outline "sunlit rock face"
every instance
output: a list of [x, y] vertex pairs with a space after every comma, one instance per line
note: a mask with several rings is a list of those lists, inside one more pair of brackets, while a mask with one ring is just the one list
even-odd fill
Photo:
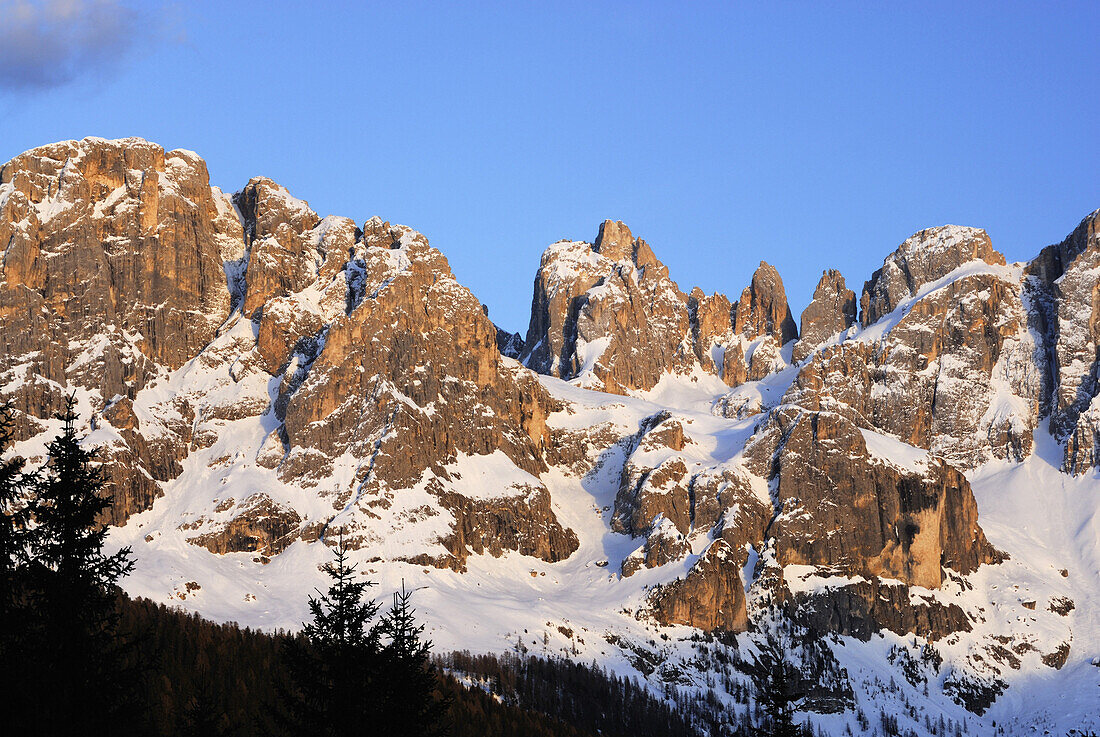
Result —
[[665, 372], [685, 372], [695, 360], [692, 348], [687, 300], [645, 241], [634, 237], [628, 227], [620, 222], [605, 221], [594, 243], [560, 241], [544, 253], [535, 281], [531, 320], [521, 361], [535, 371], [565, 378], [586, 377], [591, 385], [613, 393], [653, 388]]
[[[189, 509], [179, 525], [193, 543], [218, 553], [245, 551], [274, 556], [297, 539], [314, 540], [337, 516], [350, 545], [369, 545], [397, 526], [424, 528], [405, 553], [433, 564], [461, 568], [471, 551], [501, 554], [508, 549], [548, 560], [560, 560], [576, 549], [576, 536], [557, 522], [541, 481], [544, 419], [553, 402], [528, 371], [504, 363], [497, 346], [497, 332], [477, 300], [455, 281], [445, 258], [414, 231], [373, 218], [360, 227], [347, 218], [321, 217], [275, 182], [258, 176], [231, 197], [210, 186], [205, 162], [189, 151], [168, 152], [146, 141], [85, 139], [35, 148], [0, 169], [0, 237], [5, 245], [0, 307], [6, 345], [0, 369], [19, 414], [20, 439], [45, 433], [66, 392], [76, 388], [113, 489], [108, 521], [119, 524], [149, 507], [186, 466], [200, 477], [228, 469], [260, 468], [271, 489], [218, 488], [203, 508]], [[457, 468], [478, 457], [492, 457], [501, 475], [493, 490], [470, 492]], [[387, 515], [402, 492], [423, 502]], [[295, 503], [304, 492], [322, 503]], [[256, 436], [254, 450], [236, 440]]]
[[762, 261], [737, 303], [718, 293], [707, 297], [698, 287], [685, 296], [645, 241], [635, 237], [622, 222], [605, 221], [594, 243], [564, 241], [551, 245], [544, 253], [535, 281], [531, 320], [521, 359], [531, 369], [557, 377], [580, 380], [585, 385], [615, 393], [653, 389], [664, 375], [690, 374], [695, 368], [716, 375], [731, 387], [785, 368], [780, 349], [798, 336], [788, 305], [782, 281], [775, 269]]
[[857, 304], [854, 292], [846, 287], [845, 280], [839, 271], [831, 269], [824, 272], [815, 290], [813, 299], [801, 315], [800, 337], [793, 351], [793, 362], [799, 363], [809, 356], [817, 347], [851, 327], [856, 321]]

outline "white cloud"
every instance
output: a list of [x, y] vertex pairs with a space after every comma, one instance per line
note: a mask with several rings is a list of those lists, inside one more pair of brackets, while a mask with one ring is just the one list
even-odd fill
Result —
[[147, 14], [116, 0], [0, 0], [0, 89], [31, 90], [61, 86], [80, 77], [98, 75], [113, 68], [133, 50], [141, 39], [153, 32]]

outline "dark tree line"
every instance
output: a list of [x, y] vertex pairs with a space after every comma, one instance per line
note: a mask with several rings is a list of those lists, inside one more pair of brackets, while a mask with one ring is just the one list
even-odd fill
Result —
[[675, 706], [656, 696], [635, 680], [613, 675], [594, 663], [587, 665], [570, 660], [506, 653], [498, 655], [455, 652], [441, 656], [438, 660], [448, 671], [465, 675], [515, 705], [525, 709], [553, 715], [585, 733], [600, 734], [609, 737], [625, 737], [642, 734], [665, 735], [672, 737], [694, 737], [701, 733], [695, 720], [685, 707]]
[[313, 621], [305, 624], [301, 637], [289, 641], [286, 651], [287, 678], [281, 702], [285, 723], [292, 734], [330, 735], [336, 737], [364, 733], [364, 728], [395, 737], [439, 737], [447, 733], [444, 723], [449, 702], [440, 688], [437, 671], [430, 659], [431, 643], [422, 638], [424, 626], [417, 624], [411, 604], [411, 593], [402, 588], [385, 614], [376, 621], [380, 605], [365, 597], [370, 582], [356, 579], [355, 567], [349, 564], [342, 537], [335, 551], [336, 560], [324, 568], [331, 581], [328, 590], [308, 599]]

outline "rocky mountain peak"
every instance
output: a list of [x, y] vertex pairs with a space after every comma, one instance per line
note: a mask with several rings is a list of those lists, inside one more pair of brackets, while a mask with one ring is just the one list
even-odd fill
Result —
[[750, 339], [771, 335], [781, 346], [797, 337], [797, 329], [788, 305], [782, 280], [777, 270], [765, 261], [761, 261], [754, 273], [749, 286], [744, 289], [734, 309], [733, 331]]
[[[1045, 541], [1076, 536], [1091, 542], [1096, 522], [1079, 520], [1100, 454], [1100, 210], [1029, 264], [1006, 266], [982, 230], [949, 226], [917, 232], [889, 256], [863, 290], [865, 327], [855, 329], [855, 295], [837, 270], [824, 271], [797, 331], [778, 271], [763, 261], [736, 303], [721, 293], [681, 292], [647, 244], [620, 221], [605, 221], [593, 243], [563, 240], [545, 249], [535, 276], [531, 321], [526, 341], [497, 329], [476, 297], [456, 280], [444, 255], [416, 230], [380, 218], [322, 217], [273, 180], [256, 176], [232, 197], [211, 186], [201, 157], [136, 139], [83, 139], [33, 149], [0, 167], [0, 387], [16, 408], [17, 452], [34, 457], [57, 426], [51, 415], [73, 390], [114, 493], [112, 540], [132, 546], [148, 572], [134, 574], [142, 595], [171, 597], [171, 586], [199, 579], [224, 613], [265, 626], [293, 624], [296, 613], [286, 608], [328, 553], [315, 544], [342, 528], [366, 570], [416, 578], [429, 607], [479, 606], [489, 648], [527, 627], [554, 631], [563, 610], [588, 642], [631, 663], [655, 622], [731, 632], [752, 629], [773, 602], [814, 630], [868, 639], [879, 628], [936, 641], [951, 668], [1006, 675], [1025, 659], [1024, 676], [1068, 662], [1084, 668], [1091, 623], [1073, 617], [1066, 598], [1096, 566]], [[1061, 443], [1066, 475], [1050, 464], [1051, 443]]]
[[659, 264], [648, 244], [643, 240], [633, 236], [628, 226], [621, 221], [606, 220], [600, 225], [597, 237], [593, 245], [593, 250], [605, 257], [616, 262], [631, 262], [641, 268]]
[[1003, 255], [993, 249], [989, 236], [983, 229], [950, 225], [920, 230], [903, 242], [884, 262], [883, 267], [876, 271], [865, 285], [861, 299], [861, 321], [864, 326], [871, 324], [892, 311], [903, 301], [917, 294], [921, 288], [942, 278], [966, 263], [977, 260], [994, 265], [1002, 265], [1006, 263]]
[[797, 363], [805, 359], [815, 348], [829, 338], [845, 330], [855, 323], [857, 307], [854, 292], [846, 287], [844, 278], [838, 270], [829, 269], [824, 271], [815, 290], [813, 299], [801, 315], [800, 338], [793, 351], [793, 360]]
[[[623, 222], [607, 220], [601, 225], [595, 243], [565, 240], [551, 245], [544, 253], [535, 279], [531, 319], [521, 361], [531, 369], [568, 379], [580, 378], [588, 384], [615, 393], [652, 388], [666, 372], [681, 373], [695, 362], [690, 343], [687, 300], [645, 241], [635, 237]], [[644, 354], [637, 351], [639, 344], [648, 347]]]

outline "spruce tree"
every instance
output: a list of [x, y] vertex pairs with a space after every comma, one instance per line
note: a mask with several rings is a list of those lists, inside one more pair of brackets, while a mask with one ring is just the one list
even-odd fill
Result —
[[382, 619], [381, 632], [386, 641], [383, 652], [388, 687], [393, 695], [390, 700], [393, 708], [383, 715], [382, 733], [396, 737], [433, 737], [446, 734], [444, 720], [450, 704], [439, 691], [439, 677], [431, 661], [431, 641], [423, 638], [424, 625], [416, 622], [411, 602], [412, 592], [406, 590], [403, 581], [401, 591], [394, 594], [393, 603]]
[[8, 704], [5, 710], [5, 722], [16, 727], [28, 724], [33, 717], [31, 706], [35, 697], [34, 681], [26, 677], [27, 664], [32, 662], [36, 648], [33, 634], [37, 620], [31, 608], [27, 583], [28, 548], [30, 533], [27, 522], [30, 509], [27, 488], [31, 478], [24, 470], [24, 460], [12, 453], [14, 434], [14, 415], [11, 403], [0, 404], [0, 672], [10, 674], [5, 694]]
[[33, 482], [35, 531], [31, 546], [36, 606], [42, 626], [37, 663], [46, 670], [41, 677], [66, 697], [51, 702], [42, 715], [47, 733], [102, 734], [130, 725], [136, 684], [126, 660], [125, 645], [116, 638], [118, 581], [134, 567], [129, 547], [109, 555], [102, 552], [108, 527], [98, 519], [111, 502], [101, 468], [95, 464], [96, 451], [81, 447], [76, 428], [75, 397], [68, 396], [64, 412], [57, 416], [63, 423], [61, 434], [47, 445], [48, 461]]
[[29, 479], [24, 471], [25, 459], [10, 453], [14, 441], [14, 411], [9, 401], [0, 405], [0, 583], [2, 587], [0, 603], [6, 613], [9, 609], [17, 570], [25, 563], [29, 538], [26, 521], [28, 510], [25, 494]]
[[30, 478], [24, 471], [25, 459], [11, 454], [14, 432], [13, 410], [10, 403], [0, 404], [0, 657], [5, 657], [12, 644], [10, 638], [19, 619], [16, 611], [22, 607], [23, 593], [19, 580], [25, 572], [30, 535], [27, 520], [30, 509], [25, 494]]
[[378, 715], [385, 710], [383, 679], [380, 666], [380, 645], [378, 627], [371, 624], [379, 609], [379, 604], [365, 598], [367, 588], [374, 583], [356, 579], [356, 568], [348, 563], [346, 547], [342, 535], [335, 551], [336, 561], [325, 565], [324, 570], [331, 580], [328, 590], [308, 599], [312, 620], [303, 625], [302, 635], [288, 644], [285, 656], [290, 685], [286, 690], [288, 726], [292, 734], [327, 735], [346, 737], [359, 734], [383, 734], [377, 730]]
[[[81, 447], [76, 428], [75, 396], [66, 398], [66, 409], [57, 417], [63, 421], [62, 433], [47, 445], [48, 461], [34, 488], [37, 499], [35, 560], [55, 572], [57, 603], [67, 600], [79, 603], [113, 601], [118, 581], [132, 570], [134, 565], [129, 546], [107, 556], [102, 550], [108, 527], [99, 521], [100, 515], [110, 506], [111, 496], [106, 493], [106, 482], [101, 468], [95, 464], [96, 450]], [[97, 607], [90, 615], [103, 615], [105, 607]]]
[[763, 718], [761, 728], [758, 733], [764, 737], [801, 737], [806, 734], [805, 728], [794, 721], [802, 672], [790, 661], [774, 619], [771, 624], [765, 628], [763, 643], [759, 643], [748, 670], [756, 691], [756, 700], [761, 710]]

